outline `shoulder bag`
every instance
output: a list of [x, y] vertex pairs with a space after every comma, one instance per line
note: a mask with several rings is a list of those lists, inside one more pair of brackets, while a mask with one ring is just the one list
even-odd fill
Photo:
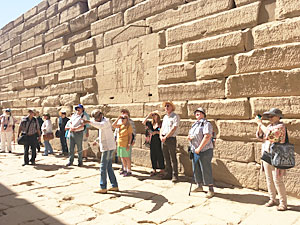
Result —
[[23, 133], [19, 138], [18, 136], [17, 143], [20, 145], [29, 145], [30, 143], [30, 139], [28, 135], [27, 134], [29, 130], [30, 125], [33, 119], [29, 122], [29, 125], [28, 125], [26, 133]]

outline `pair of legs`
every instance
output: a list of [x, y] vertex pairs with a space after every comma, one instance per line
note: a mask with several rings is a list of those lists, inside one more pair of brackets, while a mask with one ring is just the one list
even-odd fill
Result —
[[73, 164], [74, 160], [75, 152], [75, 145], [77, 146], [78, 156], [78, 164], [79, 166], [83, 165], [82, 160], [82, 145], [83, 135], [83, 131], [78, 131], [80, 132], [72, 132], [70, 133], [70, 137], [69, 160], [68, 166]]
[[165, 168], [164, 159], [164, 158], [161, 146], [161, 142], [159, 138], [159, 135], [155, 136], [152, 136], [151, 142], [150, 145], [150, 155], [153, 171], [151, 174], [151, 175], [155, 175], [157, 171], [157, 169], [160, 169], [160, 173], [163, 173]]
[[53, 152], [54, 154], [53, 149], [49, 141], [50, 140], [46, 140], [44, 141], [45, 149], [43, 156], [47, 156], [49, 154], [53, 154]]
[[31, 148], [32, 155], [30, 161], [33, 164], [35, 164], [36, 154], [36, 146], [38, 143], [36, 136], [37, 135], [33, 135], [28, 137], [30, 145], [29, 143], [29, 145], [25, 145], [24, 148], [24, 164], [22, 165], [28, 165], [29, 163], [29, 148]]
[[280, 202], [279, 208], [281, 208], [286, 209], [287, 205], [287, 199], [285, 186], [283, 181], [283, 177], [278, 175], [276, 172], [276, 171], [275, 167], [263, 161], [263, 163], [266, 179], [268, 190], [269, 195], [270, 199], [269, 203], [272, 203], [268, 205], [266, 204], [268, 206], [275, 205], [276, 201], [276, 190], [279, 196], [279, 204]]
[[130, 147], [128, 151], [126, 147], [122, 147], [118, 146], [117, 151], [118, 156], [120, 156], [122, 163], [122, 170], [121, 174], [125, 175], [124, 176], [132, 174], [131, 173], [131, 154], [132, 148]]
[[121, 157], [123, 167], [123, 171], [128, 172], [126, 173], [131, 173], [131, 158], [129, 157]]
[[6, 149], [6, 145], [7, 147], [7, 151], [10, 152], [12, 151], [12, 147], [11, 143], [13, 138], [13, 132], [1, 132], [1, 149], [4, 153]]
[[176, 146], [177, 140], [176, 142], [176, 137], [169, 137], [171, 138], [167, 138], [165, 142], [163, 144], [163, 155], [165, 160], [165, 164], [166, 174], [165, 178], [170, 179], [173, 177], [174, 181], [178, 179], [178, 163], [176, 155]]
[[113, 188], [117, 188], [118, 186], [118, 184], [115, 176], [114, 171], [112, 167], [112, 162], [113, 154], [114, 150], [108, 150], [110, 151], [106, 151], [102, 152], [101, 160], [100, 165], [100, 185], [101, 189], [107, 189], [107, 174], [108, 176]]
[[60, 140], [62, 149], [62, 153], [65, 154], [69, 153], [68, 152], [68, 148], [66, 140], [66, 138], [63, 134], [63, 136], [60, 136]]
[[194, 177], [195, 181], [200, 189], [201, 189], [203, 184], [209, 186], [209, 191], [214, 193], [213, 184], [212, 167], [211, 163], [213, 156], [213, 149], [209, 149], [207, 150], [202, 152], [202, 151], [198, 154], [194, 153], [193, 161], [192, 161]]

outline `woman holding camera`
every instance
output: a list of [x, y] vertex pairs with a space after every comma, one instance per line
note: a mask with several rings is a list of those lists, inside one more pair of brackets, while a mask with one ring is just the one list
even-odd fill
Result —
[[9, 108], [4, 110], [3, 109], [4, 113], [0, 116], [1, 132], [1, 148], [2, 152], [5, 152], [6, 146], [6, 142], [7, 144], [7, 149], [10, 154], [12, 150], [12, 148], [11, 143], [14, 138], [14, 130], [16, 121], [14, 117], [11, 115], [11, 111]]
[[[285, 143], [286, 137], [286, 128], [284, 124], [279, 120], [284, 117], [280, 109], [273, 108], [268, 111], [263, 113], [263, 117], [269, 119], [270, 123], [267, 127], [262, 124], [261, 116], [256, 116], [256, 122], [258, 126], [256, 135], [258, 139], [263, 140], [262, 151], [270, 152], [270, 147], [272, 143]], [[279, 200], [280, 204], [277, 208], [278, 211], [283, 211], [287, 210], [287, 202], [286, 191], [285, 186], [283, 181], [283, 177], [286, 171], [281, 169], [278, 169], [264, 161], [262, 161], [263, 167], [265, 173], [270, 200], [265, 204], [266, 207], [270, 207], [276, 205], [276, 190], [279, 196]]]
[[[150, 138], [150, 154], [153, 171], [150, 174], [150, 176], [153, 176], [157, 174], [157, 169], [160, 169], [160, 174], [163, 174], [164, 172], [165, 167], [164, 160], [161, 143], [160, 136], [161, 120], [159, 114], [156, 112], [150, 112], [143, 122], [149, 132]], [[149, 118], [152, 118], [152, 122], [148, 121]]]
[[[130, 126], [129, 117], [126, 115], [120, 115], [117, 119], [112, 125], [115, 128], [119, 128], [118, 136], [117, 143], [118, 141], [117, 152], [118, 156], [121, 158], [123, 166], [123, 171], [120, 173], [124, 176], [129, 176], [132, 174], [131, 169], [131, 148], [130, 148], [132, 140], [132, 136], [133, 130], [131, 124]], [[123, 120], [121, 124], [117, 124], [119, 120]]]
[[214, 196], [212, 169], [211, 161], [213, 156], [213, 144], [212, 140], [213, 132], [213, 128], [210, 122], [206, 120], [206, 111], [202, 108], [198, 108], [193, 112], [197, 120], [192, 126], [189, 132], [188, 140], [190, 141], [190, 146], [193, 158], [192, 162], [195, 181], [198, 186], [193, 192], [203, 192], [203, 184], [209, 186], [209, 190], [207, 194], [206, 193], [206, 198], [210, 198]]

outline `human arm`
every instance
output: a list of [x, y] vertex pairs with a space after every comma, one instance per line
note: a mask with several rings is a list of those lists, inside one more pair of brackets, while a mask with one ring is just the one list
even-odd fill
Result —
[[112, 126], [115, 128], [120, 128], [121, 125], [118, 125], [118, 121], [120, 120], [122, 116], [121, 115], [113, 122]]
[[146, 123], [151, 116], [152, 116], [152, 112], [147, 115], [142, 123], [142, 124], [146, 126]]
[[126, 148], [127, 151], [129, 151], [131, 145], [132, 139], [132, 133], [129, 133], [128, 136], [128, 144]]

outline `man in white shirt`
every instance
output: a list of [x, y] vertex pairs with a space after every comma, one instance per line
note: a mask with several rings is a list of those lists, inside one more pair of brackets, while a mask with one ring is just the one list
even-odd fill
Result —
[[69, 129], [70, 134], [70, 138], [69, 159], [69, 163], [65, 166], [69, 166], [73, 165], [74, 159], [74, 153], [75, 145], [77, 145], [78, 155], [78, 165], [79, 167], [83, 166], [82, 157], [82, 148], [83, 134], [85, 127], [83, 121], [87, 119], [83, 112], [84, 112], [84, 108], [83, 105], [79, 104], [79, 105], [75, 107], [76, 113], [75, 113], [71, 116], [69, 125], [65, 127], [67, 128], [65, 129]]
[[114, 136], [112, 129], [112, 126], [109, 119], [105, 118], [100, 110], [94, 110], [91, 114], [95, 121], [84, 121], [85, 124], [90, 124], [90, 125], [99, 129], [99, 137], [98, 137], [101, 154], [100, 173], [100, 189], [94, 192], [103, 194], [107, 193], [107, 175], [107, 173], [112, 185], [112, 188], [108, 189], [110, 191], [118, 191], [118, 184], [112, 166], [112, 160], [114, 151], [116, 148], [116, 144]]
[[178, 164], [176, 154], [176, 137], [179, 131], [179, 128], [180, 118], [175, 112], [174, 114], [175, 109], [175, 105], [170, 101], [165, 101], [167, 102], [163, 102], [163, 106], [165, 109], [166, 114], [163, 119], [162, 125], [160, 133], [160, 137], [163, 144], [163, 152], [165, 160], [166, 166], [166, 175], [162, 178], [165, 179], [172, 179], [173, 183], [178, 181]]

